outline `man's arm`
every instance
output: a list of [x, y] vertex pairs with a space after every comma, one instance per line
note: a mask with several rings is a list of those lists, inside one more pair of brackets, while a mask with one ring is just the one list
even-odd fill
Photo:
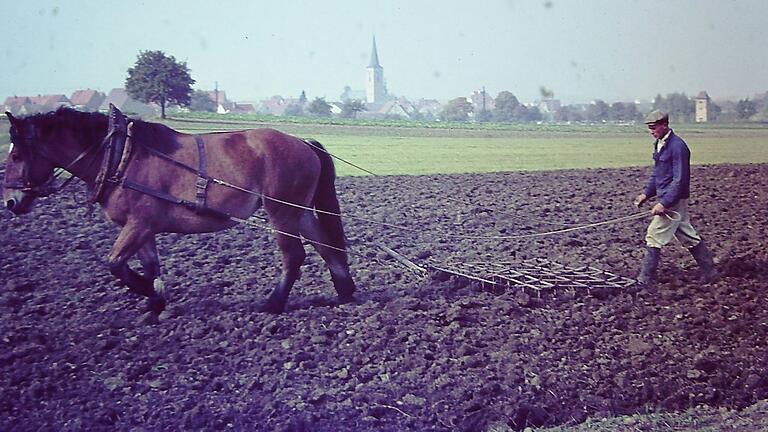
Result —
[[644, 188], [644, 191], [635, 198], [634, 203], [636, 207], [638, 207], [648, 200], [656, 195], [656, 179], [655, 166]]

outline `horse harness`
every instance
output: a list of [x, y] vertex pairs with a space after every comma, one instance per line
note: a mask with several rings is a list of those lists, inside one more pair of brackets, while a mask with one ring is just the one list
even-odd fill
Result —
[[109, 118], [109, 128], [103, 144], [105, 151], [101, 166], [94, 185], [89, 195], [90, 202], [103, 204], [105, 190], [107, 186], [120, 186], [175, 204], [184, 206], [198, 214], [229, 218], [230, 214], [206, 206], [207, 190], [208, 186], [214, 179], [207, 174], [206, 167], [206, 154], [202, 137], [198, 135], [194, 137], [197, 145], [198, 153], [198, 165], [197, 170], [153, 148], [143, 146], [145, 150], [188, 171], [196, 172], [197, 177], [195, 184], [195, 201], [184, 200], [162, 191], [157, 190], [125, 178], [126, 169], [134, 146], [132, 135], [133, 122], [129, 122], [122, 112], [111, 104]]
[[[52, 174], [45, 180], [39, 183], [34, 183], [29, 177], [26, 166], [23, 170], [20, 182], [8, 182], [5, 177], [2, 186], [5, 189], [16, 189], [36, 197], [47, 197], [61, 190], [69, 184], [75, 177], [71, 176], [64, 181], [59, 187], [55, 185], [56, 181], [63, 173], [68, 171], [77, 163], [93, 151], [98, 145], [103, 143], [97, 142], [83, 151], [65, 167], [61, 168], [56, 168]], [[25, 142], [34, 138], [27, 135], [24, 140]], [[109, 133], [104, 141], [110, 138]], [[13, 143], [10, 144], [12, 149]]]

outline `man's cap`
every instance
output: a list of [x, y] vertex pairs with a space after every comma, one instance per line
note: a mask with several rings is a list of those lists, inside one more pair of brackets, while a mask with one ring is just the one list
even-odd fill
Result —
[[668, 122], [668, 113], [658, 110], [654, 110], [647, 114], [644, 120], [644, 124], [653, 124], [659, 122]]

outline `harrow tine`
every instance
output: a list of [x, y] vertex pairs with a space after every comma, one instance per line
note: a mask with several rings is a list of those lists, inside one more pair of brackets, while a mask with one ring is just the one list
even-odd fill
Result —
[[456, 276], [479, 282], [484, 286], [495, 286], [503, 289], [514, 288], [534, 291], [537, 297], [541, 298], [542, 294], [557, 294], [560, 290], [571, 293], [584, 292], [588, 294], [595, 289], [603, 289], [620, 290], [634, 284], [636, 281], [590, 266], [571, 267], [543, 258], [533, 258], [516, 263], [506, 262], [457, 262], [441, 265], [430, 265], [431, 268]]

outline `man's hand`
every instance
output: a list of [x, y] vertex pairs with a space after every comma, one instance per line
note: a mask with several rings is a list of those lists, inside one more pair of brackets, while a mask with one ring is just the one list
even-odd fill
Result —
[[666, 213], [666, 208], [661, 203], [657, 203], [651, 210], [652, 215], [661, 215]]
[[639, 208], [647, 199], [647, 197], [643, 192], [636, 197], [634, 201], [634, 205]]

